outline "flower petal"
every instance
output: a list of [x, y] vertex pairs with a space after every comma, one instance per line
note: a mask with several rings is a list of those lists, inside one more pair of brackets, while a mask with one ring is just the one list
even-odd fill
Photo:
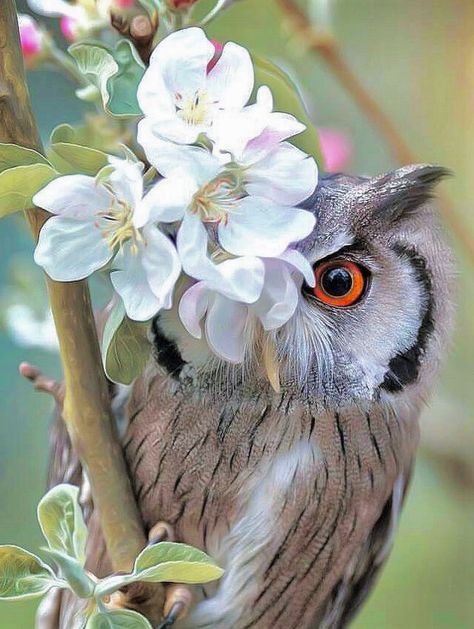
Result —
[[114, 167], [114, 171], [109, 175], [109, 180], [115, 193], [119, 199], [127, 202], [133, 208], [137, 207], [141, 200], [143, 195], [143, 164], [139, 162], [135, 163], [129, 160], [110, 157], [108, 162]]
[[178, 251], [182, 262], [184, 271], [191, 277], [204, 281], [206, 286], [211, 290], [226, 296], [230, 299], [247, 303], [254, 303], [258, 298], [262, 290], [264, 278], [264, 268], [263, 263], [259, 258], [250, 256], [226, 260], [217, 264], [208, 257], [208, 237], [206, 229], [197, 217], [188, 213], [185, 217], [178, 233], [177, 242]]
[[197, 191], [197, 186], [194, 180], [183, 173], [181, 177], [176, 175], [167, 179], [163, 179], [153, 186], [136, 208], [134, 215], [134, 225], [139, 228], [146, 224], [158, 221], [165, 222], [173, 222], [182, 219], [186, 209], [191, 203], [193, 194]]
[[298, 271], [302, 275], [309, 286], [314, 287], [315, 285], [315, 277], [313, 269], [310, 263], [302, 253], [293, 249], [288, 249], [277, 257], [284, 261]]
[[253, 303], [258, 299], [262, 291], [264, 280], [264, 266], [262, 260], [256, 257], [247, 256], [224, 261], [215, 266], [216, 274], [216, 278], [207, 282], [208, 286], [215, 291], [233, 300], [245, 303]]
[[50, 218], [41, 229], [37, 246], [35, 250], [34, 258], [36, 263], [44, 268], [48, 275], [55, 281], [74, 281], [84, 279], [105, 265], [111, 258], [113, 254], [102, 235], [101, 231], [91, 223], [79, 221], [61, 216]]
[[[207, 38], [203, 30], [195, 26], [172, 33], [162, 40], [155, 49], [150, 59], [150, 66], [145, 75], [150, 74], [149, 83], [153, 83], [153, 74], [161, 74], [166, 87], [170, 93], [193, 93], [204, 86], [207, 70], [207, 65], [214, 55], [215, 50], [213, 45]], [[155, 92], [155, 96], [159, 99], [161, 94]]]
[[205, 314], [208, 307], [209, 299], [209, 292], [204, 282], [199, 282], [187, 290], [183, 295], [179, 304], [179, 315], [182, 322], [187, 331], [195, 338], [202, 338], [202, 332], [200, 323]]
[[207, 77], [207, 89], [211, 95], [211, 99], [218, 102], [221, 109], [231, 109], [238, 110], [245, 106], [249, 99], [253, 89], [254, 83], [254, 74], [253, 65], [248, 51], [244, 48], [232, 42], [230, 42], [225, 45], [221, 56]]
[[299, 297], [299, 292], [292, 277], [290, 272], [285, 264], [277, 260], [265, 260], [265, 281], [263, 290], [260, 299], [254, 304], [250, 308], [259, 318], [265, 330], [277, 329], [286, 323], [294, 313], [298, 303]]
[[245, 357], [245, 329], [248, 317], [248, 307], [244, 305], [216, 294], [208, 309], [205, 326], [206, 336], [210, 348], [220, 357], [232, 363], [241, 363]]
[[146, 243], [143, 252], [142, 263], [152, 291], [160, 299], [160, 308], [169, 309], [172, 305], [172, 296], [174, 287], [181, 271], [181, 264], [175, 247], [171, 240], [155, 227], [149, 225], [144, 228], [143, 233]]
[[241, 200], [237, 211], [229, 216], [228, 224], [220, 223], [218, 229], [219, 241], [226, 250], [236, 255], [257, 255], [261, 257], [274, 257], [280, 255], [292, 242], [296, 242], [304, 238], [314, 229], [315, 219], [311, 213], [305, 210], [280, 206], [269, 200], [261, 197], [248, 196]]
[[186, 212], [177, 236], [177, 247], [184, 271], [191, 277], [201, 280], [209, 280], [215, 278], [215, 266], [208, 257], [208, 237], [206, 229], [199, 218], [193, 214]]
[[113, 197], [103, 185], [97, 183], [95, 178], [83, 175], [67, 175], [53, 180], [48, 184], [33, 197], [33, 201], [36, 206], [43, 208], [54, 214], [72, 219], [88, 221], [95, 220], [96, 212], [107, 209], [111, 205]]
[[[160, 42], [151, 56], [150, 65], [143, 77], [138, 89], [138, 103], [151, 125], [152, 134], [180, 143], [189, 144], [195, 142], [201, 132], [206, 130], [208, 126], [189, 124], [179, 116], [176, 107], [176, 101], [193, 95], [205, 86], [207, 65], [214, 53], [214, 47], [207, 39], [203, 31], [198, 28], [189, 28], [173, 33]], [[146, 151], [148, 146], [143, 145]]]
[[151, 127], [150, 120], [144, 119], [138, 124], [138, 141], [143, 147], [150, 162], [163, 177], [170, 177], [178, 171], [182, 177], [183, 172], [189, 177], [193, 179], [200, 185], [207, 182], [215, 177], [221, 168], [220, 161], [208, 151], [200, 147], [179, 145], [154, 136]]
[[246, 189], [250, 195], [267, 197], [283, 205], [297, 205], [309, 197], [315, 190], [318, 179], [318, 171], [315, 160], [293, 145], [285, 142], [280, 144], [263, 159], [251, 166], [247, 171], [247, 182]]
[[160, 300], [152, 291], [142, 264], [142, 255], [131, 253], [129, 244], [125, 244], [114, 260], [114, 270], [110, 276], [113, 287], [123, 300], [124, 306], [128, 317], [134, 320], [143, 321], [151, 319], [158, 311], [160, 307]]

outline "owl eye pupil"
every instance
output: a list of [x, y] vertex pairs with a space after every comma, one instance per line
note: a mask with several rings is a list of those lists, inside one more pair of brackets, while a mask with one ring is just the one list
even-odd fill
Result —
[[342, 267], [336, 267], [327, 270], [323, 275], [321, 279], [321, 285], [325, 293], [333, 297], [343, 297], [351, 291], [353, 284], [353, 279], [351, 273], [346, 269]]

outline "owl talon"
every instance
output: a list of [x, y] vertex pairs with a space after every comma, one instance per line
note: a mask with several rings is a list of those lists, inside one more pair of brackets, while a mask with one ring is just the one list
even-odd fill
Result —
[[192, 594], [190, 588], [184, 585], [178, 584], [171, 584], [166, 588], [165, 597], [165, 601], [163, 613], [164, 618], [159, 626], [159, 629], [164, 629], [174, 624], [176, 620], [180, 620], [186, 616], [191, 605], [192, 599]]
[[160, 521], [153, 526], [150, 530], [148, 534], [148, 546], [151, 546], [160, 542], [167, 541], [174, 541], [175, 538], [173, 528], [167, 523], [163, 521]]
[[169, 614], [163, 619], [163, 621], [159, 624], [158, 629], [165, 629], [173, 625], [177, 619], [180, 611], [180, 603], [176, 603], [173, 607]]

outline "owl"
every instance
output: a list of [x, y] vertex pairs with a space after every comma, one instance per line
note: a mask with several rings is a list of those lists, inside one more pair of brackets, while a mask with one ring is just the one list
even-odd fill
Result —
[[[372, 179], [339, 174], [322, 177], [314, 194], [301, 206], [313, 212], [317, 221], [313, 233], [296, 246], [314, 266], [315, 287], [302, 283], [296, 314], [281, 328], [268, 334], [251, 320], [246, 329], [246, 360], [241, 366], [229, 365], [213, 356], [205, 342], [188, 337], [174, 309], [161, 314], [153, 322], [154, 357], [133, 387], [126, 408], [128, 422], [123, 445], [136, 497], [147, 531], [158, 522], [167, 522], [175, 539], [205, 550], [226, 571], [219, 582], [193, 588], [193, 601], [187, 617], [174, 623], [177, 628], [204, 629], [333, 629], [346, 626], [365, 599], [390, 551], [412, 471], [418, 439], [418, 417], [426, 401], [449, 337], [452, 309], [452, 263], [431, 203], [435, 184], [448, 173], [444, 168], [415, 164]], [[263, 357], [268, 341], [273, 349], [273, 365], [279, 386], [271, 385]], [[103, 552], [97, 552], [91, 564], [103, 562]]]

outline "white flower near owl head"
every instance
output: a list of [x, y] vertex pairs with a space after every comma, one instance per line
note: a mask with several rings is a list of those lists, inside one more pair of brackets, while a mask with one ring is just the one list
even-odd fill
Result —
[[129, 159], [110, 158], [110, 163], [98, 176], [68, 175], [53, 180], [34, 197], [35, 204], [53, 213], [42, 229], [34, 258], [55, 281], [80, 280], [105, 267], [130, 319], [146, 321], [173, 305], [176, 281], [183, 275], [187, 284], [177, 307], [183, 325], [194, 338], [204, 336], [214, 354], [236, 364], [245, 359], [244, 331], [250, 317], [258, 319], [265, 330], [277, 329], [289, 320], [297, 308], [299, 287], [303, 279], [314, 285], [314, 276], [309, 262], [291, 246], [310, 234], [316, 222], [312, 213], [297, 207], [314, 192], [319, 174], [314, 159], [286, 141], [306, 128], [291, 115], [273, 111], [272, 95], [268, 87], [259, 88], [255, 104], [248, 104], [254, 88], [254, 70], [248, 51], [235, 43], [227, 43], [216, 61], [216, 48], [201, 29], [194, 27], [172, 33], [157, 45], [138, 90], [138, 100], [144, 116], [138, 126], [138, 141], [160, 178], [145, 190], [142, 163]]

